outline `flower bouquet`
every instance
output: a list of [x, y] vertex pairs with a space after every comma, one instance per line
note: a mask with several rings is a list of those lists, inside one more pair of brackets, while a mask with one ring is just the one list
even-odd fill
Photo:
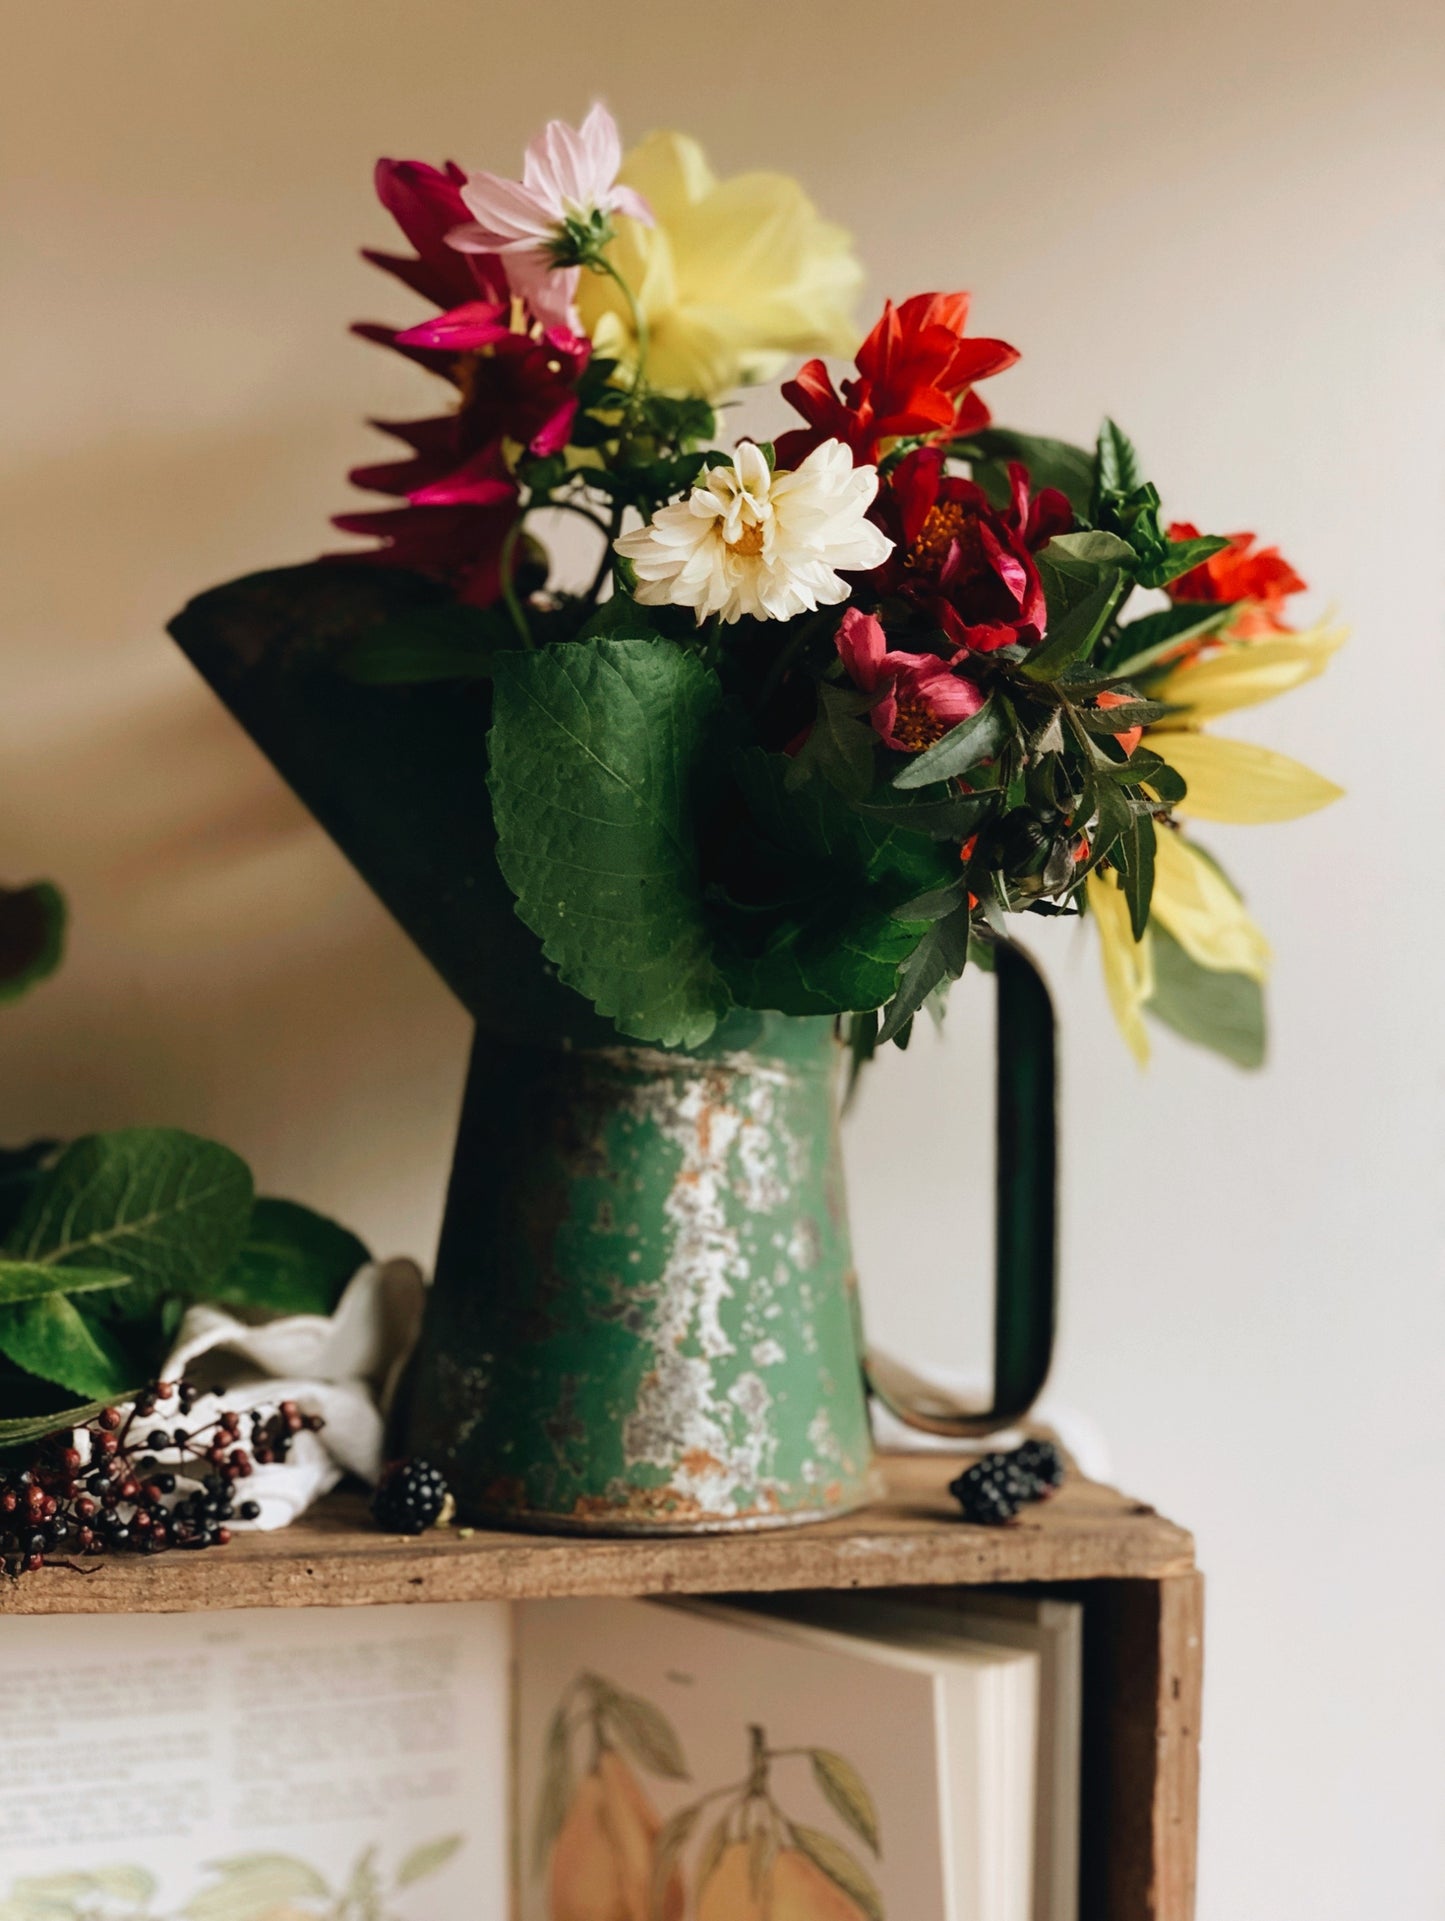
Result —
[[[1338, 790], [1284, 755], [1207, 732], [1207, 723], [1317, 675], [1342, 636], [1284, 618], [1302, 582], [1274, 549], [1167, 518], [1129, 438], [1108, 421], [1092, 450], [994, 425], [978, 389], [1018, 358], [1011, 345], [970, 332], [968, 295], [930, 292], [888, 305], [859, 346], [849, 318], [860, 275], [847, 240], [789, 179], [761, 172], [719, 181], [691, 140], [655, 134], [624, 158], [615, 124], [599, 105], [578, 129], [554, 121], [527, 152], [522, 179], [383, 160], [377, 189], [411, 251], [367, 256], [428, 303], [417, 324], [358, 329], [442, 379], [447, 405], [434, 416], [381, 424], [403, 452], [351, 477], [391, 503], [337, 519], [372, 548], [216, 589], [178, 617], [176, 636], [465, 1001], [480, 1028], [414, 1421], [472, 1511], [598, 1525], [725, 1525], [847, 1504], [867, 1476], [827, 1073], [836, 1032], [857, 1068], [974, 968], [1018, 980], [1020, 915], [1085, 916], [1097, 927], [1109, 996], [1130, 1048], [1147, 1056], [1146, 1014], [1247, 1066], [1262, 1058], [1266, 942], [1219, 866], [1191, 837], [1195, 821], [1282, 820], [1325, 804]], [[732, 391], [778, 375], [795, 420], [773, 440], [720, 444], [718, 407]], [[1037, 1115], [1015, 1145], [1009, 1217], [1052, 1221], [1051, 1200], [1017, 1183], [1052, 1170]], [[1036, 1012], [1002, 1036], [1001, 1092], [1042, 1046]], [[541, 539], [566, 527], [593, 546], [570, 579]], [[841, 380], [818, 357], [857, 351]], [[806, 1349], [812, 1387], [786, 1377]], [[829, 1273], [838, 1310], [818, 1320]]]

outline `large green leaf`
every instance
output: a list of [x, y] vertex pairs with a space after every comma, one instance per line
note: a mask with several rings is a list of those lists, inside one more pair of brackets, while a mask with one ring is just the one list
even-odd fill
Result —
[[66, 916], [64, 900], [56, 888], [48, 882], [37, 882], [15, 889], [0, 887], [0, 1002], [13, 1000], [56, 970], [62, 957]]
[[498, 834], [497, 861], [517, 897], [517, 910], [565, 981], [628, 1035], [669, 1045], [697, 1046], [707, 1039], [730, 1000], [715, 963], [704, 913], [694, 823], [697, 782], [721, 696], [716, 677], [692, 652], [663, 639], [597, 637], [536, 650], [497, 655], [489, 782]]
[[370, 1257], [364, 1242], [340, 1224], [295, 1202], [262, 1197], [256, 1201], [246, 1238], [237, 1256], [208, 1291], [208, 1298], [226, 1306], [261, 1309], [274, 1314], [330, 1314], [349, 1280]]
[[71, 1294], [107, 1291], [130, 1284], [130, 1276], [113, 1270], [64, 1267], [38, 1262], [13, 1261], [0, 1256], [0, 1308], [60, 1293]]
[[721, 962], [738, 1002], [799, 1015], [876, 1009], [893, 995], [899, 967], [918, 944], [928, 923], [894, 919], [894, 908], [957, 877], [957, 857], [925, 836], [853, 808], [836, 790], [818, 779], [791, 789], [787, 758], [754, 749], [741, 757], [737, 773], [752, 825], [735, 852], [740, 877], [732, 895], [734, 911], [723, 922]]
[[1034, 490], [1050, 486], [1064, 493], [1077, 513], [1088, 513], [1094, 484], [1095, 459], [1093, 453], [1066, 442], [992, 426], [969, 436], [967, 440], [955, 444], [952, 452], [975, 463], [975, 477], [987, 486], [987, 477], [978, 470], [984, 466], [1001, 468], [1011, 461], [1020, 461], [1027, 467]]
[[4, 1251], [18, 1261], [81, 1268], [105, 1267], [131, 1275], [132, 1285], [103, 1298], [106, 1315], [132, 1320], [149, 1315], [167, 1293], [204, 1299], [239, 1251], [250, 1219], [253, 1199], [251, 1176], [244, 1162], [228, 1149], [180, 1130], [136, 1128], [86, 1137], [73, 1143], [31, 1193]]
[[1265, 1057], [1266, 1027], [1263, 991], [1259, 983], [1248, 975], [1201, 968], [1155, 919], [1149, 930], [1156, 982], [1146, 1010], [1188, 1040], [1217, 1052], [1243, 1068], [1259, 1068]]
[[29, 1373], [78, 1395], [105, 1400], [118, 1398], [137, 1385], [137, 1367], [110, 1330], [83, 1314], [65, 1294], [54, 1293], [0, 1309], [0, 1352]]

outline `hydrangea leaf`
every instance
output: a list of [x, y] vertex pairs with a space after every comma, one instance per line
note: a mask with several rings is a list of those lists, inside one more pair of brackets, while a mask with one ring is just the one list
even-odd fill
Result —
[[263, 1197], [256, 1201], [246, 1238], [237, 1256], [207, 1291], [207, 1298], [223, 1305], [258, 1308], [277, 1314], [331, 1314], [348, 1281], [370, 1257], [366, 1245], [353, 1233], [327, 1217], [291, 1201]]
[[131, 1275], [131, 1285], [96, 1300], [96, 1312], [127, 1320], [150, 1316], [166, 1294], [203, 1299], [240, 1249], [250, 1220], [253, 1200], [251, 1176], [244, 1162], [228, 1149], [180, 1130], [137, 1128], [86, 1137], [72, 1144], [30, 1193], [4, 1251], [18, 1261], [68, 1267], [113, 1269]]
[[538, 935], [562, 979], [630, 1037], [684, 1047], [703, 1044], [730, 1003], [727, 988], [714, 962], [704, 910], [694, 823], [697, 782], [721, 695], [716, 677], [694, 654], [666, 639], [599, 637], [497, 656], [489, 780], [498, 835], [497, 857], [524, 923]]

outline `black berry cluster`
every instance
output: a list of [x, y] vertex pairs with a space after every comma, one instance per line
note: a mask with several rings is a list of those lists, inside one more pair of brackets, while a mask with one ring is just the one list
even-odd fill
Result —
[[1061, 1453], [1051, 1442], [1030, 1439], [1011, 1451], [986, 1454], [965, 1470], [950, 1484], [950, 1491], [959, 1502], [965, 1520], [979, 1525], [1003, 1525], [1013, 1520], [1023, 1506], [1051, 1495], [1063, 1483], [1065, 1472]]
[[302, 1413], [292, 1400], [244, 1414], [228, 1409], [195, 1430], [188, 1420], [203, 1391], [184, 1381], [154, 1383], [143, 1391], [128, 1410], [109, 1408], [83, 1427], [41, 1441], [22, 1468], [0, 1468], [0, 1568], [12, 1577], [53, 1563], [75, 1566], [74, 1556], [226, 1545], [232, 1519], [255, 1520], [261, 1511], [255, 1501], [238, 1498], [238, 1486], [257, 1466], [286, 1460], [295, 1433], [322, 1428], [321, 1416]]
[[416, 1536], [445, 1518], [452, 1505], [451, 1496], [442, 1472], [422, 1459], [392, 1463], [383, 1473], [372, 1501], [371, 1512], [379, 1526], [389, 1532]]

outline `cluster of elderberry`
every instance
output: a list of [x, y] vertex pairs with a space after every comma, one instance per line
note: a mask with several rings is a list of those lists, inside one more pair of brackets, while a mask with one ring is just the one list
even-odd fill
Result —
[[1001, 1525], [1013, 1520], [1023, 1506], [1051, 1495], [1063, 1482], [1065, 1471], [1062, 1455], [1051, 1442], [1029, 1439], [1012, 1451], [986, 1454], [961, 1473], [950, 1485], [950, 1491], [959, 1502], [965, 1520], [978, 1525]]
[[108, 1408], [82, 1427], [42, 1440], [22, 1468], [0, 1470], [0, 1568], [11, 1577], [57, 1562], [74, 1566], [74, 1556], [225, 1545], [231, 1537], [229, 1521], [257, 1519], [259, 1503], [238, 1497], [238, 1486], [260, 1465], [286, 1460], [294, 1434], [323, 1426], [320, 1416], [302, 1413], [293, 1400], [243, 1413], [228, 1409], [193, 1430], [188, 1420], [203, 1391], [185, 1381], [152, 1383], [128, 1409]]
[[443, 1473], [423, 1459], [393, 1462], [384, 1472], [378, 1484], [371, 1506], [373, 1519], [388, 1532], [416, 1535], [444, 1520], [453, 1504]]

